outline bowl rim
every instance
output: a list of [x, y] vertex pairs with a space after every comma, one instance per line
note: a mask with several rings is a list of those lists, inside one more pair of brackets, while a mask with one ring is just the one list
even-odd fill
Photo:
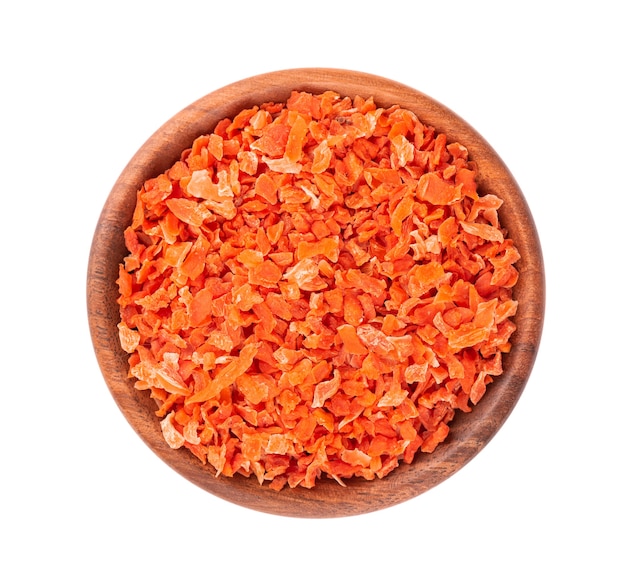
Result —
[[[109, 193], [94, 231], [87, 269], [87, 308], [89, 327], [95, 354], [107, 387], [127, 421], [149, 448], [170, 467], [199, 487], [218, 497], [235, 504], [265, 513], [302, 518], [332, 518], [368, 513], [396, 505], [416, 497], [443, 482], [466, 465], [485, 447], [506, 421], [519, 399], [531, 374], [541, 338], [545, 306], [545, 278], [541, 246], [533, 218], [521, 189], [500, 157], [477, 131], [449, 108], [418, 90], [390, 79], [364, 72], [332, 68], [294, 68], [265, 73], [243, 79], [208, 93], [180, 111], [153, 133], [129, 161]], [[138, 188], [147, 178], [158, 175], [175, 162], [196, 137], [211, 130], [219, 120], [230, 117], [248, 106], [287, 98], [293, 89], [316, 93], [331, 89], [345, 96], [372, 96], [379, 106], [398, 104], [414, 111], [423, 122], [466, 146], [479, 168], [479, 187], [484, 192], [494, 192], [503, 198], [502, 221], [515, 241], [522, 258], [519, 264], [520, 279], [513, 293], [519, 301], [512, 351], [503, 356], [504, 373], [494, 381], [481, 401], [470, 414], [458, 414], [451, 423], [449, 438], [431, 454], [418, 453], [412, 465], [402, 464], [386, 477], [372, 481], [356, 479], [346, 481], [346, 489], [332, 480], [319, 480], [313, 489], [287, 488], [277, 492], [251, 478], [236, 476], [232, 478], [217, 477], [188, 452], [173, 450], [165, 443], [148, 392], [137, 392], [128, 376], [127, 355], [121, 349], [117, 335], [119, 316], [117, 302], [117, 267], [124, 255], [123, 231], [130, 222]]]

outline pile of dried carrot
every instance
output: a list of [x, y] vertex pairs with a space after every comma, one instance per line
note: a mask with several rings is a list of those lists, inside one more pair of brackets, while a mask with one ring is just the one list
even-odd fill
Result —
[[466, 148], [420, 122], [415, 114], [398, 106], [382, 109], [371, 99], [342, 97], [331, 91], [318, 95], [295, 91], [285, 103], [266, 103], [219, 122], [211, 134], [197, 138], [170, 169], [143, 184], [125, 240], [129, 252], [119, 269], [120, 341], [129, 358], [129, 370], [138, 389], [152, 392], [166, 442], [173, 448], [185, 447], [218, 474], [252, 476], [278, 490], [286, 485], [311, 488], [324, 475], [339, 481], [358, 476], [369, 480], [387, 475], [402, 462], [411, 463], [417, 451], [432, 452], [446, 437], [455, 411], [469, 412], [502, 369], [502, 354], [510, 350], [517, 304], [512, 295], [519, 253], [498, 222], [499, 197], [477, 194], [476, 168]]

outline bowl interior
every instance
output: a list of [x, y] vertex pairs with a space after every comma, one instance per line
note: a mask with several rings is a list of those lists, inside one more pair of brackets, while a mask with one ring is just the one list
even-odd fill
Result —
[[[296, 69], [263, 74], [232, 84], [203, 97], [180, 112], [152, 135], [131, 160], [115, 184], [104, 206], [94, 234], [88, 266], [87, 299], [90, 330], [97, 359], [106, 382], [119, 408], [140, 437], [167, 464], [196, 485], [221, 498], [255, 510], [287, 516], [319, 518], [362, 514], [391, 506], [415, 497], [442, 482], [470, 461], [493, 437], [512, 411], [530, 375], [541, 336], [545, 300], [543, 264], [540, 245], [533, 219], [522, 192], [500, 157], [474, 129], [446, 107], [416, 90], [385, 78], [357, 72], [329, 69]], [[503, 357], [504, 373], [492, 383], [482, 401], [468, 415], [458, 412], [451, 424], [449, 438], [431, 454], [417, 454], [412, 465], [403, 464], [386, 477], [376, 481], [348, 480], [345, 488], [330, 480], [320, 480], [313, 489], [286, 488], [279, 492], [259, 485], [256, 479], [215, 477], [208, 466], [204, 466], [188, 452], [169, 449], [163, 438], [153, 402], [146, 391], [137, 391], [128, 377], [128, 356], [119, 346], [117, 325], [119, 321], [117, 276], [119, 265], [126, 253], [122, 231], [130, 224], [138, 190], [144, 181], [164, 171], [175, 162], [196, 137], [211, 131], [217, 122], [255, 104], [286, 101], [293, 89], [317, 93], [332, 89], [344, 96], [372, 96], [379, 106], [399, 105], [416, 113], [420, 120], [466, 146], [472, 159], [478, 163], [480, 193], [494, 193], [505, 201], [500, 211], [501, 222], [517, 245], [521, 258], [517, 265], [521, 275], [513, 293], [519, 304], [515, 320], [517, 329], [512, 338], [513, 350]]]

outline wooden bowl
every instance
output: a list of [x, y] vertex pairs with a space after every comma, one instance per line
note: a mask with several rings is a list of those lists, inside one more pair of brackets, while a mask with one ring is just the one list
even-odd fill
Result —
[[[317, 518], [349, 516], [379, 510], [416, 497], [450, 477], [481, 451], [504, 423], [521, 395], [533, 366], [542, 330], [545, 298], [542, 254], [533, 219], [522, 193], [504, 163], [490, 146], [474, 129], [446, 107], [414, 89], [387, 79], [363, 73], [332, 69], [295, 69], [264, 74], [243, 80], [220, 89], [196, 101], [168, 121], [142, 146], [123, 171], [106, 201], [95, 231], [88, 266], [87, 299], [90, 330], [97, 359], [106, 382], [119, 408], [140, 437], [164, 462], [193, 483], [218, 497], [254, 510], [286, 516]], [[353, 479], [343, 488], [333, 480], [321, 479], [313, 489], [286, 488], [279, 492], [260, 485], [254, 477], [217, 477], [187, 451], [170, 449], [163, 438], [153, 401], [146, 391], [137, 391], [128, 377], [127, 355], [119, 346], [117, 325], [119, 321], [117, 276], [118, 265], [126, 254], [122, 232], [130, 223], [138, 189], [145, 180], [161, 173], [174, 163], [197, 136], [210, 132], [217, 122], [255, 104], [286, 101], [293, 89], [317, 93], [332, 89], [344, 96], [372, 96], [379, 106], [399, 105], [415, 112], [422, 121], [466, 146], [478, 165], [481, 193], [494, 193], [504, 200], [500, 213], [502, 223], [516, 243], [522, 258], [517, 265], [521, 275], [513, 296], [519, 301], [512, 351], [504, 356], [504, 372], [489, 388], [481, 402], [468, 415], [458, 412], [453, 421], [448, 439], [431, 454], [418, 453], [412, 465], [403, 464], [383, 479], [371, 481]]]

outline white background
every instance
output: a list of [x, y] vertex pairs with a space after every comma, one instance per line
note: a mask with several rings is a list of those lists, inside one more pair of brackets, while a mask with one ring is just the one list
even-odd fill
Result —
[[[549, 2], [416, 1], [216, 2], [13, 2], [0, 7], [0, 115], [1, 399], [0, 558], [5, 576], [265, 576], [330, 576], [626, 576], [624, 517], [626, 513], [624, 462], [625, 347], [624, 262], [626, 93], [623, 84], [626, 41], [618, 2]], [[132, 155], [163, 122], [200, 97], [231, 82], [272, 70], [317, 66], [359, 70], [385, 76], [418, 89], [446, 104], [471, 124], [495, 147], [520, 184], [534, 215], [544, 251], [548, 298], [542, 345], [529, 383], [513, 414], [487, 448], [455, 476], [416, 499], [374, 514], [331, 520], [302, 520], [262, 514], [222, 501], [186, 482], [154, 456], [128, 426], [108, 392], [93, 353], [86, 317], [85, 286], [88, 252], [98, 216], [112, 185]]]

